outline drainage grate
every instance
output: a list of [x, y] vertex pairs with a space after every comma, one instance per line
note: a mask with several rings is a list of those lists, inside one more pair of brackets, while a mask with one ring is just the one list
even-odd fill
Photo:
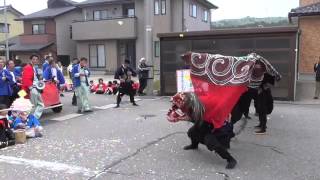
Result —
[[152, 114], [144, 114], [139, 116], [143, 118], [146, 120], [148, 118], [156, 117], [156, 115]]

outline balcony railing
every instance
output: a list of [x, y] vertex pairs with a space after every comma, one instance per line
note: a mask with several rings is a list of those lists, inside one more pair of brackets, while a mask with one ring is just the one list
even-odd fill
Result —
[[113, 17], [115, 18], [110, 18], [99, 20], [76, 21], [72, 23], [72, 29], [73, 39], [76, 40], [86, 40], [109, 39], [134, 39], [137, 37], [136, 26], [136, 18], [134, 17]]

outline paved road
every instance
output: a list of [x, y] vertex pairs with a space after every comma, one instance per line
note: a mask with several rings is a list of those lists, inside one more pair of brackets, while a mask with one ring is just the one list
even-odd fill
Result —
[[255, 180], [268, 180], [272, 179], [281, 180], [320, 180], [320, 155], [319, 157], [320, 141], [318, 130], [320, 126], [320, 118], [319, 105], [305, 105], [277, 104], [275, 110], [268, 123], [268, 134], [264, 136], [257, 136], [253, 134], [253, 128], [257, 123], [257, 119], [239, 122], [237, 130], [244, 128], [237, 137], [233, 139], [230, 152], [235, 156], [239, 163], [235, 170], [225, 170], [226, 163], [216, 155], [202, 146], [197, 151], [185, 151], [181, 148], [190, 142], [185, 133], [191, 124], [185, 122], [173, 124], [166, 121], [165, 115], [170, 105], [168, 98], [152, 97], [143, 97], [138, 103], [140, 107], [135, 107], [128, 103], [128, 98], [125, 99], [120, 109], [112, 109], [109, 105], [115, 102], [115, 96], [91, 95], [91, 101], [99, 108], [93, 113], [69, 119], [77, 109], [70, 105], [71, 94], [67, 94], [63, 99], [64, 111], [60, 114], [54, 114], [49, 111], [45, 114], [42, 121], [45, 129], [45, 134], [43, 138], [29, 140], [26, 144], [15, 146], [0, 150], [0, 169], [1, 179], [127, 179], [169, 179], [205, 179], [230, 180], [234, 179]]

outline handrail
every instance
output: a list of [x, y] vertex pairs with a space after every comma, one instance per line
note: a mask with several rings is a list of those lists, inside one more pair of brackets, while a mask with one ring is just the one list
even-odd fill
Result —
[[134, 19], [132, 18], [136, 19], [138, 17], [134, 16], [118, 16], [116, 17], [110, 17], [102, 19], [96, 20], [92, 19], [82, 20], [73, 20], [73, 23], [81, 22], [85, 22], [98, 21], [112, 20], [125, 19], [131, 18]]

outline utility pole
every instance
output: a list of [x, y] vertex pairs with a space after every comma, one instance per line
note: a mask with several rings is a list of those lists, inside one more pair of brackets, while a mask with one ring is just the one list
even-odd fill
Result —
[[[152, 51], [153, 33], [153, 1], [149, 0], [144, 0], [144, 10], [145, 14], [144, 18], [145, 28], [145, 57], [147, 61], [147, 63], [153, 67], [154, 67], [154, 60], [152, 55]], [[147, 94], [149, 95], [153, 95], [153, 90], [154, 80], [152, 79], [154, 75], [153, 76], [153, 71], [150, 70], [149, 73], [149, 78], [147, 84]]]
[[6, 59], [8, 62], [9, 58], [9, 50], [8, 35], [9, 31], [7, 19], [7, 11], [6, 0], [4, 0], [4, 19], [5, 23], [4, 21], [5, 27], [5, 31], [6, 47]]

